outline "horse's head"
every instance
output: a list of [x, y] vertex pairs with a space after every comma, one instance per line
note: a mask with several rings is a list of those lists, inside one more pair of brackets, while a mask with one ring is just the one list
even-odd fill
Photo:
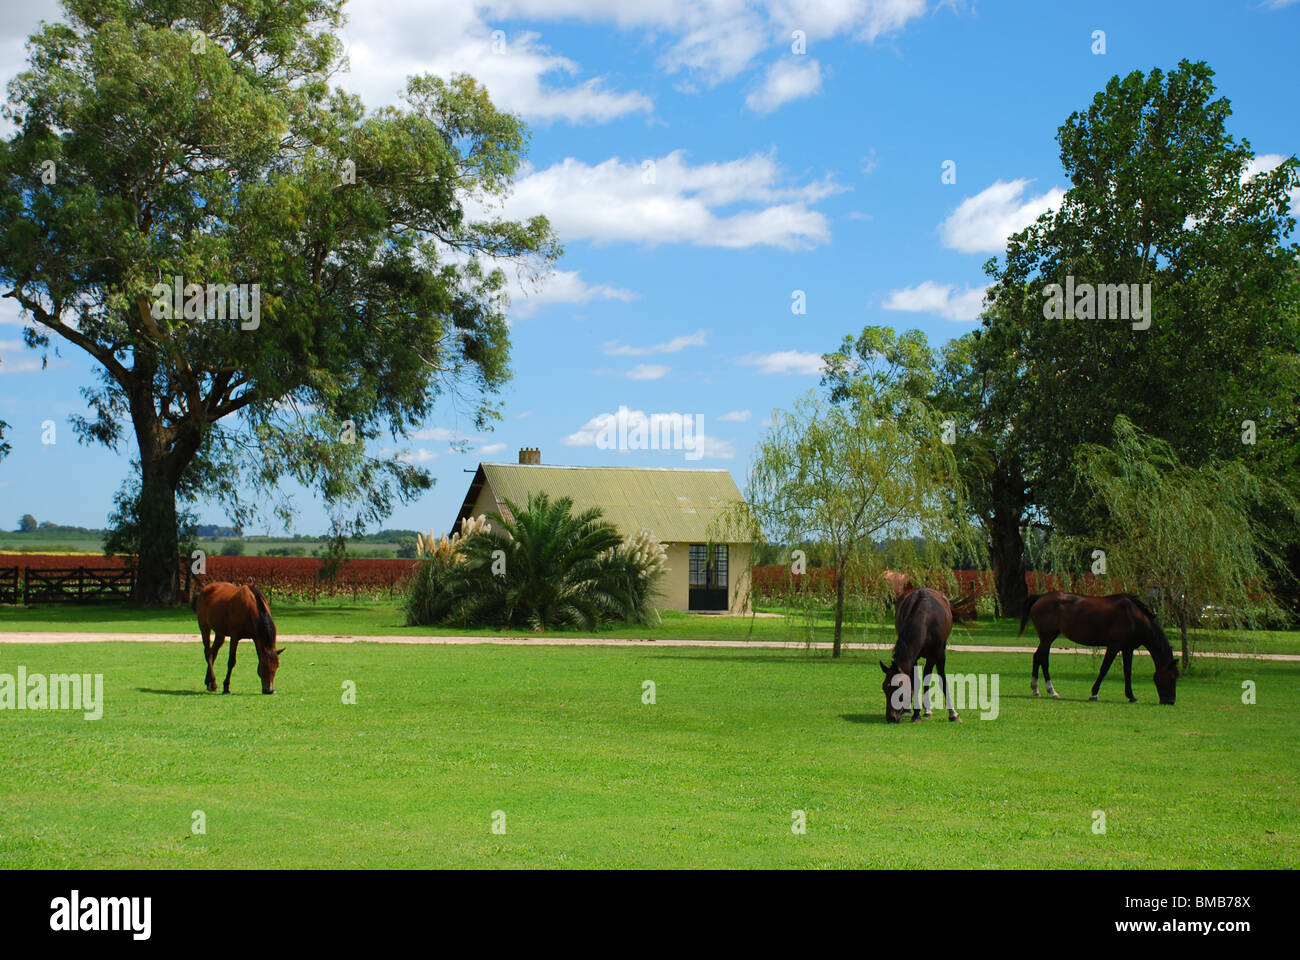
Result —
[[1173, 658], [1166, 665], [1156, 668], [1153, 678], [1158, 693], [1159, 701], [1162, 705], [1174, 705], [1176, 700], [1176, 683], [1180, 674], [1177, 665], [1177, 659]]
[[271, 643], [264, 647], [259, 657], [258, 674], [262, 681], [262, 694], [275, 694], [274, 679], [280, 664], [280, 655], [284, 648], [274, 648], [274, 636], [272, 636]]
[[259, 613], [256, 625], [256, 638], [259, 654], [258, 674], [261, 680], [263, 694], [274, 694], [274, 679], [280, 663], [280, 655], [284, 649], [276, 647], [277, 630], [268, 608], [259, 593], [258, 598]]
[[910, 678], [907, 671], [897, 665], [886, 666], [882, 660], [880, 664], [884, 677], [882, 687], [886, 700], [885, 716], [888, 723], [898, 723], [911, 702]]

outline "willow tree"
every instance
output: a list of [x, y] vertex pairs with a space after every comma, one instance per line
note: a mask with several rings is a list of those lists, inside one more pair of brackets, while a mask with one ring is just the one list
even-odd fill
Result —
[[861, 381], [845, 385], [837, 403], [813, 391], [798, 400], [791, 411], [773, 411], [771, 427], [755, 448], [748, 477], [747, 502], [757, 524], [770, 540], [786, 543], [823, 543], [836, 573], [836, 589], [833, 656], [840, 656], [846, 581], [862, 568], [864, 554], [877, 539], [898, 540], [920, 537], [933, 544], [948, 541], [961, 510], [953, 510], [953, 492], [962, 489], [958, 467], [938, 416], [920, 399], [890, 395]]
[[284, 519], [293, 511], [281, 484], [288, 477], [318, 490], [340, 523], [357, 528], [432, 484], [426, 470], [373, 450], [384, 433], [398, 441], [425, 420], [440, 397], [457, 396], [480, 429], [498, 414], [491, 396], [510, 376], [502, 260], [539, 274], [559, 252], [543, 216], [524, 223], [469, 216], [509, 190], [527, 140], [519, 118], [496, 110], [483, 89], [467, 76], [410, 78], [401, 107], [372, 110], [328, 82], [340, 63], [341, 0], [170, 0], [166, 3], [64, 0], [66, 22], [46, 25], [29, 39], [30, 65], [10, 83], [6, 113], [18, 129], [0, 150], [0, 293], [15, 300], [33, 325], [24, 334], [31, 348], [76, 347], [94, 360], [99, 380], [82, 391], [93, 415], [73, 420], [79, 439], [116, 448], [133, 433], [139, 484], [123, 501], [139, 535], [138, 600], [163, 603], [177, 599], [177, 500], [215, 499], [240, 527], [265, 503]]
[[1188, 632], [1206, 605], [1224, 606], [1236, 626], [1258, 626], [1280, 612], [1269, 590], [1267, 561], [1275, 561], [1268, 535], [1258, 520], [1263, 508], [1288, 512], [1293, 520], [1300, 519], [1300, 505], [1291, 493], [1275, 482], [1258, 478], [1240, 461], [1213, 462], [1194, 468], [1182, 463], [1169, 443], [1143, 433], [1122, 415], [1114, 420], [1112, 445], [1083, 444], [1075, 453], [1078, 471], [1101, 505], [1104, 519], [1098, 536], [1083, 546], [1103, 550], [1107, 573], [1143, 590], [1156, 588], [1164, 614], [1180, 626], [1183, 667], [1190, 667], [1192, 652]]

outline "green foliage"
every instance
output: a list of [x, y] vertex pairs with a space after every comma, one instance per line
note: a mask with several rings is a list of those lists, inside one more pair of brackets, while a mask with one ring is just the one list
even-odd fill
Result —
[[233, 540], [225, 543], [220, 550], [220, 555], [234, 557], [239, 556], [243, 556], [245, 552], [245, 543], [241, 540]]
[[626, 546], [613, 525], [603, 520], [595, 507], [575, 514], [569, 497], [551, 502], [547, 494], [537, 494], [522, 508], [507, 500], [510, 518], [489, 513], [490, 530], [469, 535], [454, 551], [436, 551], [422, 558], [412, 581], [407, 607], [408, 623], [447, 623], [504, 628], [524, 626], [539, 630], [568, 627], [591, 630], [601, 624], [616, 621], [648, 622], [654, 615], [652, 604], [654, 581], [663, 565], [634, 544]]
[[273, 557], [301, 557], [306, 556], [306, 548], [299, 546], [290, 546], [286, 547], [274, 547], [268, 548], [262, 551], [262, 556]]
[[[142, 526], [152, 520], [157, 523], [158, 505], [153, 506], [154, 516], [150, 517], [148, 508], [142, 504], [140, 483], [138, 478], [138, 463], [133, 463], [137, 476], [127, 479], [114, 498], [114, 508], [108, 518], [108, 524], [103, 536], [103, 551], [105, 556], [120, 555], [139, 557], [143, 546]], [[169, 513], [164, 509], [166, 516], [163, 522], [176, 524], [177, 530], [177, 556], [188, 557], [197, 547], [197, 533], [198, 519], [189, 502], [186, 494], [182, 491], [182, 496], [186, 496], [185, 505], [177, 512], [174, 502]]]
[[1280, 612], [1268, 588], [1268, 572], [1262, 561], [1272, 555], [1268, 536], [1257, 518], [1260, 505], [1278, 505], [1294, 517], [1300, 515], [1300, 502], [1279, 484], [1258, 478], [1240, 461], [1215, 462], [1192, 468], [1182, 463], [1169, 443], [1143, 434], [1127, 418], [1117, 417], [1112, 446], [1084, 445], [1078, 450], [1078, 470], [1105, 510], [1099, 536], [1091, 538], [1056, 538], [1057, 555], [1069, 557], [1099, 547], [1104, 550], [1108, 574], [1143, 591], [1157, 587], [1164, 616], [1181, 627], [1185, 665], [1192, 655], [1187, 629], [1196, 623], [1203, 607], [1216, 606], [1234, 627], [1259, 626], [1276, 621]]
[[[1249, 143], [1227, 133], [1230, 104], [1216, 95], [1209, 66], [1184, 61], [1173, 72], [1154, 71], [1112, 78], [1087, 109], [1071, 115], [1058, 131], [1062, 162], [1072, 185], [1057, 209], [1009, 240], [1004, 266], [986, 265], [993, 283], [985, 323], [999, 372], [993, 408], [1024, 433], [1016, 448], [1031, 453], [1023, 467], [1035, 502], [1048, 511], [1053, 525], [1077, 535], [1093, 527], [1099, 509], [1077, 472], [1074, 451], [1079, 444], [1106, 444], [1116, 416], [1125, 416], [1145, 432], [1170, 443], [1182, 461], [1194, 467], [1213, 459], [1266, 461], [1265, 476], [1295, 478], [1300, 394], [1300, 296], [1289, 194], [1300, 182], [1300, 163], [1293, 156], [1270, 172], [1245, 177], [1254, 156]], [[1134, 330], [1130, 319], [1045, 317], [1045, 287], [1073, 284], [1151, 284], [1150, 328]], [[1242, 424], [1248, 419], [1257, 423], [1258, 447], [1242, 444]]]
[[[504, 271], [507, 260], [533, 275], [547, 271], [560, 251], [544, 216], [518, 223], [467, 212], [508, 192], [528, 141], [520, 118], [495, 110], [483, 88], [468, 76], [409, 78], [402, 106], [367, 110], [358, 98], [328, 85], [342, 55], [341, 0], [170, 0], [166, 3], [70, 0], [64, 23], [45, 24], [30, 40], [30, 64], [10, 83], [5, 113], [17, 130], [0, 148], [0, 294], [14, 299], [34, 325], [23, 336], [35, 350], [69, 342], [98, 361], [98, 382], [82, 390], [92, 415], [73, 420], [80, 438], [117, 448], [131, 428], [142, 467], [135, 535], [143, 555], [141, 584], [164, 577], [175, 547], [176, 521], [167, 508], [183, 485], [224, 507], [236, 527], [267, 511], [287, 522], [294, 508], [283, 492], [293, 480], [316, 490], [332, 509], [350, 513], [348, 532], [378, 520], [432, 483], [427, 470], [375, 449], [382, 434], [405, 437], [450, 393], [468, 401], [476, 427], [498, 416], [493, 396], [510, 377]], [[239, 321], [153, 316], [154, 285], [179, 275], [186, 283], [259, 284], [260, 323], [244, 330]], [[146, 599], [163, 601], [175, 591], [155, 582]], [[54, 183], [40, 180], [46, 160], [53, 164]]]
[[[836, 655], [840, 644], [838, 617], [843, 614], [846, 585], [856, 580], [876, 585], [889, 554], [871, 549], [874, 538], [890, 541], [905, 551], [904, 569], [948, 567], [952, 548], [979, 549], [970, 533], [959, 468], [950, 445], [943, 442], [942, 420], [915, 391], [929, 389], [929, 352], [919, 331], [894, 340], [892, 332], [869, 327], [857, 341], [846, 340], [843, 352], [827, 357], [829, 401], [812, 392], [799, 399], [792, 411], [774, 411], [771, 428], [754, 449], [747, 489], [748, 507], [767, 540], [791, 544], [809, 542], [825, 544], [828, 562], [837, 572]], [[915, 555], [915, 543], [923, 544], [930, 554], [925, 560]]]
[[398, 545], [396, 551], [396, 556], [400, 558], [414, 558], [418, 556], [418, 547], [415, 535], [403, 535], [398, 540]]
[[28, 533], [35, 532], [38, 528], [38, 523], [35, 517], [30, 514], [25, 514], [20, 518], [18, 532]]

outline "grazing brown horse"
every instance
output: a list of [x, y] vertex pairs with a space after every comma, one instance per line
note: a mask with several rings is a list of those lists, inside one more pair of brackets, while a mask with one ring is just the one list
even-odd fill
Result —
[[1048, 663], [1051, 644], [1059, 634], [1085, 646], [1107, 648], [1100, 672], [1092, 688], [1090, 700], [1097, 701], [1101, 684], [1117, 654], [1122, 654], [1126, 695], [1130, 703], [1137, 703], [1131, 687], [1132, 652], [1139, 646], [1147, 647], [1155, 664], [1154, 681], [1161, 704], [1174, 705], [1176, 697], [1176, 683], [1179, 673], [1173, 651], [1154, 613], [1134, 595], [1116, 594], [1100, 597], [1051, 592], [1043, 595], [1030, 595], [1026, 602], [1018, 635], [1022, 634], [1029, 620], [1033, 620], [1040, 641], [1033, 658], [1031, 692], [1038, 697], [1038, 672], [1041, 665], [1049, 696], [1060, 698], [1051, 683]]
[[[886, 697], [886, 721], [893, 723], [899, 722], [907, 700], [913, 700], [913, 723], [921, 720], [921, 711], [914, 695], [925, 688], [925, 680], [933, 670], [938, 673], [942, 684], [950, 721], [961, 721], [952, 703], [952, 694], [946, 679], [945, 665], [947, 641], [952, 627], [952, 611], [947, 597], [939, 591], [923, 587], [906, 594], [898, 604], [895, 621], [897, 639], [890, 666], [880, 663], [885, 678], [882, 687]], [[918, 678], [913, 676], [920, 658], [926, 659], [924, 674]], [[925, 696], [925, 716], [932, 716], [932, 702]], [[914, 681], [920, 690], [912, 692]]]
[[[258, 672], [264, 694], [274, 694], [274, 680], [283, 648], [276, 649], [276, 628], [264, 597], [255, 586], [239, 586], [226, 582], [213, 582], [202, 587], [192, 597], [192, 606], [197, 615], [203, 642], [206, 665], [205, 685], [207, 690], [216, 692], [214, 665], [224, 639], [229, 636], [230, 644], [227, 672], [222, 693], [230, 694], [230, 677], [236, 662], [236, 654], [239, 641], [244, 638], [253, 639], [258, 657]], [[216, 633], [215, 643], [209, 643], [209, 633]]]

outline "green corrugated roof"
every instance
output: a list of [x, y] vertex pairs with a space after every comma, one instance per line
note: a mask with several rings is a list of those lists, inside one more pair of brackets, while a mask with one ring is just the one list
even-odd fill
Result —
[[[578, 508], [598, 507], [606, 520], [614, 524], [622, 535], [629, 536], [646, 527], [662, 542], [706, 542], [721, 531], [709, 526], [742, 498], [728, 470], [618, 467], [569, 467], [565, 466], [482, 463], [478, 469], [497, 500], [499, 511], [506, 515], [504, 500], [508, 499], [523, 507], [530, 494], [547, 493], [552, 500], [568, 496]], [[480, 476], [476, 476], [460, 516], [466, 515], [472, 506]]]

